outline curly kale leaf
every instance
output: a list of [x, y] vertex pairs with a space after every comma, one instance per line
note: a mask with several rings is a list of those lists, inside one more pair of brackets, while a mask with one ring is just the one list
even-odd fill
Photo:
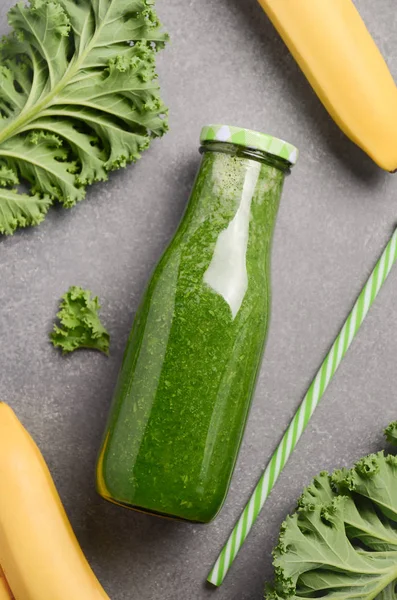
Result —
[[61, 348], [64, 354], [69, 353], [81, 348], [85, 348], [98, 350], [108, 355], [109, 351], [110, 336], [102, 324], [99, 317], [98, 313], [100, 309], [99, 299], [97, 297], [91, 298], [91, 292], [84, 290], [80, 287], [72, 286], [62, 298], [61, 307], [60, 311], [57, 316], [62, 326], [54, 325], [54, 329], [50, 336], [51, 341], [54, 346]]
[[282, 527], [278, 545], [274, 552], [275, 584], [265, 592], [267, 600], [301, 600], [309, 598], [320, 598], [347, 600], [397, 600], [397, 460], [395, 456], [386, 456], [383, 452], [365, 457], [357, 462], [354, 468], [335, 471], [332, 475], [322, 472], [304, 492], [299, 501], [297, 511], [285, 521]]
[[[20, 2], [9, 11], [9, 22], [13, 30], [0, 44], [0, 233], [12, 234], [18, 227], [39, 224], [52, 202], [59, 202], [68, 208], [83, 199], [88, 185], [106, 179], [109, 172], [137, 160], [153, 138], [164, 134], [167, 129], [166, 109], [160, 97], [155, 65], [156, 51], [162, 48], [167, 39], [153, 9], [153, 0], [31, 0], [28, 6]], [[17, 186], [22, 182], [29, 185], [30, 194], [20, 194]]]

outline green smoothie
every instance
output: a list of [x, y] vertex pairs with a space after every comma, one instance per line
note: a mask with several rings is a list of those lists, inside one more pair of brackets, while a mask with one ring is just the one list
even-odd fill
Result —
[[137, 314], [128, 343], [98, 464], [97, 485], [99, 493], [106, 499], [139, 510], [196, 522], [208, 522], [214, 518], [224, 502], [240, 446], [262, 356], [268, 327], [270, 294], [269, 263], [271, 241], [285, 174], [292, 163], [285, 157], [227, 142], [219, 142], [207, 134], [203, 140], [201, 165], [185, 215], [173, 239], [154, 272]]

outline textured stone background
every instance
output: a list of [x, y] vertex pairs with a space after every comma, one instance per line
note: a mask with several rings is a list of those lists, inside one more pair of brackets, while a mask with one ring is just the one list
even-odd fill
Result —
[[[320, 470], [348, 464], [362, 455], [382, 447], [382, 428], [397, 415], [397, 318], [396, 301], [397, 269], [393, 272], [275, 490], [223, 587], [217, 592], [204, 585], [207, 572], [333, 340], [396, 224], [397, 177], [382, 172], [341, 134], [325, 112], [255, 0], [158, 0], [158, 10], [173, 40], [158, 60], [163, 91], [171, 113], [171, 133], [154, 145], [137, 165], [113, 175], [108, 183], [91, 188], [87, 201], [70, 211], [53, 210], [43, 226], [0, 240], [0, 397], [12, 405], [39, 444], [49, 464], [74, 527], [90, 561], [113, 600], [205, 600], [261, 599], [264, 582], [271, 574], [271, 552], [282, 519], [292, 507], [303, 486]], [[274, 242], [273, 265], [273, 318], [265, 359], [239, 462], [226, 506], [216, 522], [208, 526], [180, 524], [129, 512], [107, 504], [95, 495], [93, 480], [94, 464], [125, 342], [145, 282], [181, 217], [199, 161], [198, 137], [201, 126], [208, 122], [227, 122], [270, 132], [294, 142], [301, 150], [301, 160], [286, 184]], [[111, 359], [87, 351], [64, 359], [46, 341], [59, 298], [70, 284], [86, 285], [101, 296], [103, 320], [111, 331], [113, 342]], [[397, 77], [396, 0], [357, 0], [357, 5]], [[0, 0], [0, 33], [7, 32], [6, 13], [13, 0]]]

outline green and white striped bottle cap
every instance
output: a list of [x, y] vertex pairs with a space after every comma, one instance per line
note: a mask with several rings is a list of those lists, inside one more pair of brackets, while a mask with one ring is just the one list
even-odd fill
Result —
[[259, 150], [286, 160], [292, 165], [296, 164], [298, 157], [298, 149], [290, 143], [267, 134], [262, 133], [247, 129], [232, 126], [222, 125], [208, 125], [203, 127], [200, 138], [201, 143], [212, 141], [225, 142], [255, 150]]

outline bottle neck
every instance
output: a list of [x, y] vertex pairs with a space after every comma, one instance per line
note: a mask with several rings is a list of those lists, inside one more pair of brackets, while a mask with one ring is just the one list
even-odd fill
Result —
[[240, 146], [226, 142], [211, 141], [203, 143], [200, 148], [200, 153], [213, 152], [221, 152], [232, 156], [250, 159], [280, 170], [286, 175], [290, 174], [290, 170], [291, 164], [286, 160], [282, 158], [260, 150]]
[[201, 150], [203, 157], [185, 215], [179, 231], [181, 235], [189, 228], [201, 230], [204, 226], [214, 230], [214, 235], [232, 226], [236, 240], [241, 234], [242, 238], [258, 236], [264, 240], [269, 239], [275, 222], [285, 176], [289, 171], [289, 163], [261, 152], [252, 152], [231, 144], [212, 142], [203, 144]]

